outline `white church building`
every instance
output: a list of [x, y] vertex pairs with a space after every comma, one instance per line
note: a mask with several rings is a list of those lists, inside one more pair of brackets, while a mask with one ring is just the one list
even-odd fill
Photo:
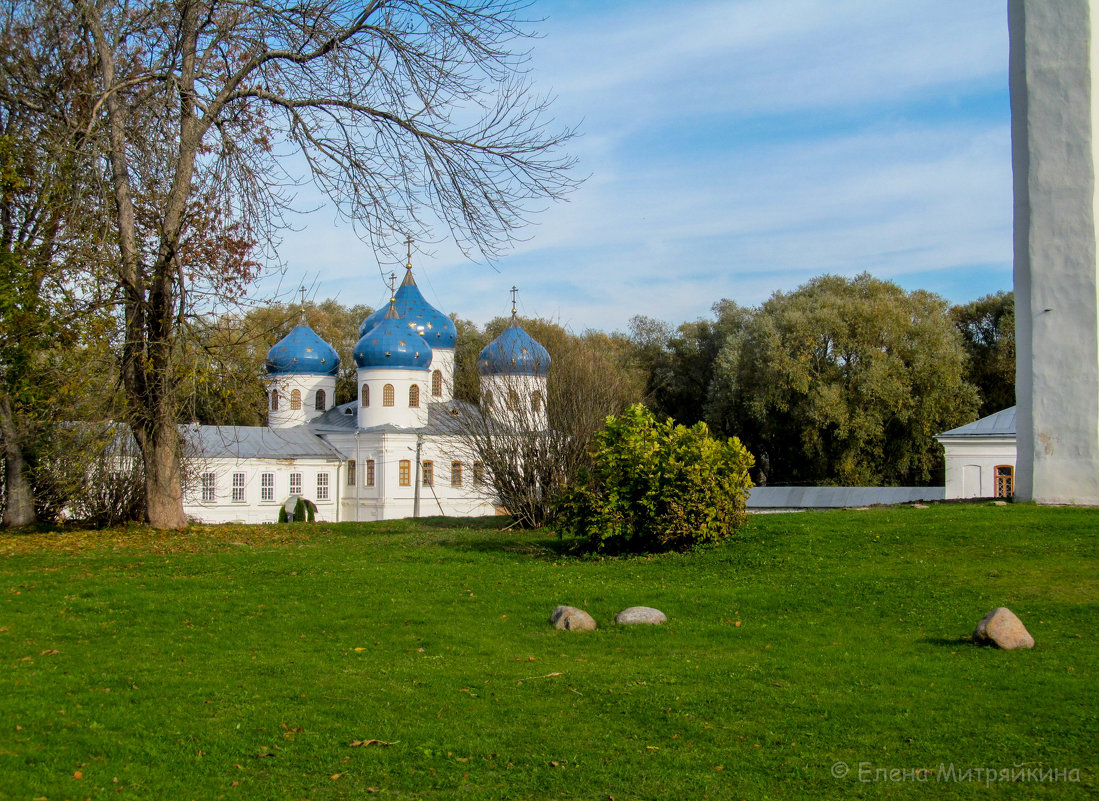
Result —
[[[316, 504], [316, 519], [324, 521], [370, 521], [418, 516], [475, 516], [496, 514], [499, 510], [482, 465], [463, 434], [462, 415], [480, 414], [477, 408], [453, 398], [456, 334], [454, 322], [424, 299], [407, 264], [404, 281], [388, 303], [362, 322], [353, 355], [357, 370], [357, 400], [339, 405], [334, 404], [339, 355], [306, 324], [304, 309], [299, 325], [269, 350], [266, 360], [268, 426], [190, 426], [184, 432], [192, 479], [184, 493], [186, 515], [199, 522], [275, 523], [285, 502], [297, 495]], [[483, 407], [503, 418], [523, 403], [523, 418], [545, 427], [544, 401], [550, 357], [546, 349], [520, 327], [513, 306], [512, 319], [505, 331], [482, 350], [478, 359]], [[508, 403], [491, 404], [492, 396], [508, 398]]]

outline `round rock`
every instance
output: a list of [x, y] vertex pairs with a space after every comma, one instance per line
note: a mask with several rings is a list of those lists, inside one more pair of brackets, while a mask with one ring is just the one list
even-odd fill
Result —
[[597, 628], [595, 621], [589, 614], [582, 610], [571, 606], [559, 605], [551, 615], [549, 621], [557, 630], [580, 631], [591, 631]]
[[980, 644], [992, 645], [1005, 650], [1033, 648], [1035, 643], [1033, 638], [1016, 615], [1005, 607], [999, 607], [988, 613], [978, 624], [973, 636], [973, 642]]
[[623, 625], [636, 625], [640, 624], [651, 625], [656, 625], [661, 624], [667, 621], [666, 615], [662, 612], [654, 608], [642, 606], [637, 606], [625, 609], [616, 616], [615, 620], [616, 624]]

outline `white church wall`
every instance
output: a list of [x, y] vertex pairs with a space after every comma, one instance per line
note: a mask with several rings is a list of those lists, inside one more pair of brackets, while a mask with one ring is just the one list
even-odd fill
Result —
[[[341, 497], [340, 519], [344, 521], [366, 521], [411, 517], [416, 514], [418, 486], [420, 516], [478, 516], [495, 514], [496, 507], [488, 486], [476, 484], [474, 462], [458, 438], [424, 435], [419, 438], [419, 471], [417, 467], [417, 433], [369, 433], [329, 435], [326, 440], [349, 460], [355, 462], [355, 482], [347, 484], [348, 464], [344, 466], [344, 484]], [[430, 483], [425, 483], [425, 468], [430, 465]]]
[[216, 458], [192, 461], [194, 479], [184, 494], [184, 510], [188, 517], [202, 523], [277, 523], [279, 510], [290, 494], [300, 494], [317, 505], [316, 520], [331, 522], [337, 521], [343, 471], [342, 462], [319, 459], [299, 459], [289, 460]]

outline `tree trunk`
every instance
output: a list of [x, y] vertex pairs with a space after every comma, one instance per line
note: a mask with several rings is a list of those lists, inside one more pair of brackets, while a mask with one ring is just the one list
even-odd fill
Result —
[[6, 395], [0, 395], [0, 431], [3, 437], [3, 450], [5, 461], [5, 506], [2, 524], [6, 527], [16, 527], [29, 525], [35, 522], [35, 512], [33, 490], [27, 475], [28, 466], [23, 452], [21, 440], [14, 419], [9, 401]]
[[147, 506], [146, 515], [148, 524], [157, 529], [181, 529], [186, 527], [187, 522], [182, 503], [181, 445], [177, 426], [172, 421], [163, 421], [145, 433], [135, 432], [141, 448], [145, 474], [146, 502]]

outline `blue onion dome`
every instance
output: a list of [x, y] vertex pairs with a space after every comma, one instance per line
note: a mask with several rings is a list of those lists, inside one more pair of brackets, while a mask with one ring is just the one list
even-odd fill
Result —
[[309, 327], [303, 319], [288, 335], [276, 343], [268, 352], [265, 364], [267, 373], [272, 375], [291, 374], [335, 375], [338, 371], [340, 361], [336, 350]]
[[353, 351], [353, 357], [357, 366], [361, 368], [380, 367], [425, 370], [429, 367], [432, 357], [431, 347], [414, 329], [410, 330], [405, 321], [397, 314], [395, 300], [391, 300], [384, 317], [380, 322], [360, 338]]
[[[422, 326], [424, 330], [422, 336], [432, 348], [453, 349], [456, 344], [457, 332], [453, 321], [446, 315], [436, 309], [427, 302], [416, 284], [410, 264], [406, 266], [406, 275], [395, 295], [395, 304], [398, 315], [404, 320], [407, 328], [413, 331]], [[360, 337], [364, 335], [383, 320], [387, 312], [387, 308], [383, 306], [365, 319], [359, 326]]]
[[497, 374], [546, 376], [552, 361], [547, 350], [520, 327], [514, 313], [507, 328], [483, 349], [478, 358], [478, 370], [481, 375], [492, 375]]

